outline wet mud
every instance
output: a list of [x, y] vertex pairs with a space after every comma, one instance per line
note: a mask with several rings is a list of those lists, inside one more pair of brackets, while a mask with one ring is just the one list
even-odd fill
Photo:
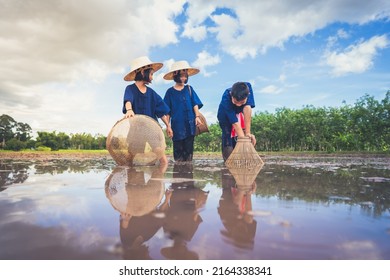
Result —
[[171, 159], [168, 167], [153, 166], [119, 167], [107, 154], [95, 156], [31, 156], [21, 157], [1, 156], [0, 164], [0, 259], [279, 259], [390, 259], [390, 161], [388, 157], [342, 156], [293, 157], [289, 156], [262, 156], [265, 164], [251, 182], [228, 169], [219, 157], [211, 156], [198, 157], [190, 164], [175, 164]]

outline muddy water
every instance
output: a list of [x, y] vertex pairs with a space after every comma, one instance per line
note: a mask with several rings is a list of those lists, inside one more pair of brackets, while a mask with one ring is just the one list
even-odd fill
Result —
[[195, 160], [192, 165], [180, 165], [171, 163], [166, 169], [151, 167], [122, 168], [107, 160], [84, 160], [14, 161], [0, 160], [0, 259], [221, 259], [390, 259], [390, 162], [388, 158], [300, 158], [270, 157], [252, 182], [237, 180], [220, 160]]

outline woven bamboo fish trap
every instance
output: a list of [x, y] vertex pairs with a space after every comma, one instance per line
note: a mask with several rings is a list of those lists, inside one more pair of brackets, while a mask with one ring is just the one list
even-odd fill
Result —
[[228, 168], [230, 172], [234, 178], [236, 182], [237, 187], [243, 190], [252, 188], [252, 185], [256, 179], [258, 174], [261, 170], [263, 166], [260, 166], [250, 170], [240, 169]]
[[157, 169], [157, 167], [139, 167], [135, 168], [127, 167], [116, 167], [107, 179], [105, 185], [105, 190], [106, 196], [109, 200], [113, 208], [120, 213], [124, 213], [133, 216], [143, 216], [153, 211], [160, 203], [164, 194], [164, 188], [163, 181], [153, 175]]
[[130, 118], [125, 118], [119, 121], [114, 125], [109, 134], [106, 141], [106, 147], [110, 154], [117, 164], [122, 166], [143, 165], [151, 165], [153, 164], [164, 155], [166, 146], [164, 134], [159, 124], [153, 119], [144, 115], [136, 115]]
[[258, 174], [262, 168], [264, 164], [263, 160], [261, 158], [258, 154], [251, 142], [250, 138], [238, 138], [236, 145], [233, 151], [229, 157], [226, 161], [225, 164], [235, 179], [237, 185], [242, 186], [250, 186], [255, 180]]

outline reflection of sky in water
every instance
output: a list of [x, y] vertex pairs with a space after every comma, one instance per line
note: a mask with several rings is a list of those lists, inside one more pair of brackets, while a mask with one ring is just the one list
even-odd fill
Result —
[[[191, 170], [178, 172], [174, 166], [169, 166], [162, 177], [153, 178], [149, 173], [144, 177], [146, 181], [154, 180], [162, 184], [165, 191], [171, 191], [169, 209], [164, 211], [164, 200], [168, 200], [167, 193], [148, 217], [130, 218], [131, 225], [136, 223], [144, 239], [130, 238], [131, 246], [125, 247], [120, 235], [134, 235], [133, 228], [120, 232], [120, 213], [114, 209], [105, 192], [105, 184], [114, 168], [113, 164], [91, 162], [71, 165], [57, 161], [54, 166], [47, 164], [47, 173], [44, 166], [27, 165], [28, 175], [21, 183], [8, 183], [0, 189], [0, 259], [95, 259], [150, 258], [156, 259], [175, 258], [226, 259], [390, 259], [390, 187], [389, 183], [390, 169], [386, 160], [370, 162], [366, 159], [352, 161], [347, 159], [329, 162], [325, 161], [314, 163], [273, 159], [268, 161], [257, 177], [256, 185], [251, 194], [237, 187], [228, 170], [219, 162], [211, 162], [211, 166], [195, 162]], [[142, 234], [142, 228], [149, 219], [161, 224], [147, 236]], [[4, 172], [16, 167], [2, 166], [2, 178], [10, 176]]]
[[33, 177], [32, 182], [26, 181], [23, 185], [10, 187], [6, 192], [9, 196], [10, 201], [15, 202], [25, 201], [31, 205], [31, 209], [27, 209], [26, 215], [28, 220], [34, 219], [34, 223], [44, 226], [52, 226], [60, 223], [61, 224], [73, 223], [78, 220], [84, 220], [95, 213], [94, 208], [98, 212], [102, 207], [96, 207], [94, 200], [100, 197], [101, 186], [95, 185], [95, 187], [90, 184], [98, 178], [104, 181], [104, 174], [98, 174], [90, 172], [80, 174], [77, 173], [52, 175], [45, 174], [38, 177]]

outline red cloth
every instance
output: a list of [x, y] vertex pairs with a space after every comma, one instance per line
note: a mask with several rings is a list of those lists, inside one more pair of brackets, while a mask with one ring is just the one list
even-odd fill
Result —
[[[243, 113], [238, 113], [240, 114], [237, 114], [238, 121], [240, 124], [242, 129], [244, 130], [245, 128], [245, 124], [244, 117]], [[232, 125], [231, 137], [236, 137], [237, 135], [237, 134], [233, 126]]]
[[[244, 214], [246, 211], [246, 202], [247, 194], [245, 194], [242, 198], [242, 199], [239, 205], [238, 206], [238, 211], [239, 209], [240, 214]], [[238, 191], [237, 188], [233, 187], [231, 187], [231, 191], [233, 198], [233, 199], [238, 195]]]

